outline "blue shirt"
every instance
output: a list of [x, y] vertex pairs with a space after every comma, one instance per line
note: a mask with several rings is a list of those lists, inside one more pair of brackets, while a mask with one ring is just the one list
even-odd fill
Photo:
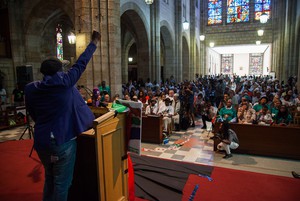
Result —
[[25, 87], [26, 106], [30, 115], [35, 122], [34, 137], [34, 145], [36, 150], [37, 150], [49, 147], [51, 137], [53, 135], [58, 146], [72, 139], [82, 132], [92, 127], [94, 116], [81, 96], [75, 85], [84, 71], [96, 48], [95, 43], [90, 43], [84, 52], [80, 56], [77, 61], [67, 73], [59, 72], [51, 76], [45, 75], [42, 81], [38, 81], [30, 83]]

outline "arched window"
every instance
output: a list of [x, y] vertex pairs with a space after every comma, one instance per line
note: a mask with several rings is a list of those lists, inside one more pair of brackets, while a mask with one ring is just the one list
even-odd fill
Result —
[[58, 24], [56, 28], [56, 41], [57, 57], [58, 59], [63, 60], [63, 42], [62, 33], [62, 29], [60, 24]]
[[209, 0], [208, 5], [208, 25], [219, 24], [223, 23], [222, 22], [222, 0]]
[[246, 22], [250, 21], [249, 20], [249, 0], [227, 0], [227, 23]]
[[259, 53], [255, 54], [250, 54], [249, 70], [249, 74], [252, 75], [262, 75], [263, 73], [263, 54]]
[[255, 0], [255, 20], [260, 20], [260, 17], [262, 13], [266, 13], [268, 16], [269, 19], [270, 17], [270, 13], [271, 7], [270, 9], [271, 1], [272, 0]]

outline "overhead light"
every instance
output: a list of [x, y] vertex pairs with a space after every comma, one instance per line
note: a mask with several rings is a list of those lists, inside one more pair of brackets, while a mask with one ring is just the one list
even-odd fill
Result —
[[267, 22], [269, 18], [268, 14], [266, 13], [262, 13], [259, 18], [260, 19], [260, 23], [267, 23]]
[[155, 1], [153, 0], [145, 0], [145, 3], [149, 5], [153, 3]]
[[210, 47], [214, 47], [215, 43], [214, 42], [210, 42], [209, 45]]
[[186, 19], [183, 23], [183, 28], [184, 30], [188, 30], [189, 28], [189, 23]]
[[259, 36], [263, 36], [264, 32], [264, 30], [259, 30], [257, 31], [258, 35]]
[[200, 41], [204, 41], [205, 39], [205, 35], [200, 35], [199, 39], [200, 37]]
[[256, 45], [260, 45], [261, 43], [261, 41], [256, 41]]
[[71, 33], [68, 35], [68, 38], [69, 44], [75, 44], [76, 42], [76, 37], [74, 33], [73, 32], [69, 32]]
[[130, 56], [128, 59], [129, 62], [132, 62], [133, 60], [132, 56], [131, 58]]

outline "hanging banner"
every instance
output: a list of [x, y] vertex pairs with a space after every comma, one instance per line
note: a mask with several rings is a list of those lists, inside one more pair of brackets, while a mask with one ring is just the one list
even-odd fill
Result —
[[126, 120], [126, 130], [128, 146], [127, 151], [132, 152], [140, 155], [141, 153], [141, 140], [142, 120], [142, 108], [143, 104], [138, 102], [122, 100], [117, 100], [116, 102], [125, 106], [128, 108], [128, 112]]

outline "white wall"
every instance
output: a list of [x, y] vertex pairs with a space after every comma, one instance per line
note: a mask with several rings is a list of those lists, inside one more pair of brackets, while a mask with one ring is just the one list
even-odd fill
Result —
[[266, 50], [263, 56], [263, 75], [268, 75], [270, 73], [271, 65], [271, 43], [268, 48]]
[[233, 72], [238, 75], [242, 76], [249, 73], [249, 54], [247, 53], [245, 54], [234, 54]]
[[207, 48], [206, 53], [207, 51], [207, 57], [206, 61], [207, 70], [206, 72], [211, 75], [220, 74], [221, 64], [221, 55], [218, 53], [214, 51], [210, 48]]
[[[237, 75], [243, 76], [249, 74], [250, 54], [247, 52], [246, 52], [238, 54], [238, 53], [233, 54], [234, 59], [233, 60], [233, 72]], [[210, 48], [207, 48], [206, 53], [207, 51], [207, 60], [206, 66], [208, 74], [220, 74], [221, 70], [221, 54], [214, 49]], [[271, 67], [271, 51], [272, 47], [271, 44], [267, 44], [270, 46], [265, 50], [263, 57], [263, 75], [268, 75], [270, 71]], [[269, 72], [267, 72], [267, 67], [269, 70]], [[219, 52], [223, 52], [225, 51], [221, 51]], [[211, 69], [210, 73], [209, 69]]]

